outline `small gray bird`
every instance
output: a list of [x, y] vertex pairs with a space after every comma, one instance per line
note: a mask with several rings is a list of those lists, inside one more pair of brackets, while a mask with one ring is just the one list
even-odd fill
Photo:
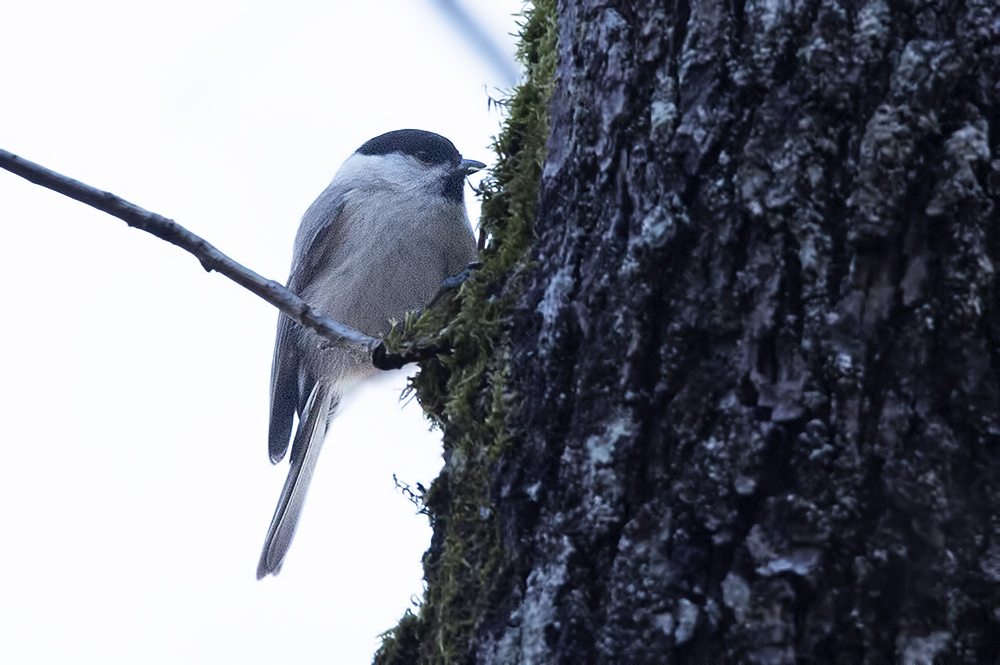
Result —
[[[463, 159], [450, 140], [432, 132], [408, 129], [389, 132], [366, 142], [343, 164], [331, 182], [304, 214], [296, 238], [288, 287], [323, 314], [372, 336], [389, 331], [391, 319], [402, 320], [407, 311], [419, 309], [435, 296], [444, 280], [461, 272], [475, 258], [476, 246], [463, 199], [465, 177], [483, 168], [484, 163]], [[269, 448], [271, 463], [279, 463], [288, 447], [295, 412], [299, 420], [292, 444], [290, 468], [258, 562], [257, 578], [278, 573], [293, 537], [323, 440], [347, 388], [377, 372], [367, 351], [346, 341], [335, 345], [280, 315], [272, 367]]]

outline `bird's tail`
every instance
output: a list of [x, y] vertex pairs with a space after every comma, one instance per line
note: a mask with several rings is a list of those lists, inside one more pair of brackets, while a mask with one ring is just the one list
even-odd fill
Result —
[[262, 579], [265, 575], [278, 573], [294, 535], [312, 476], [325, 436], [328, 424], [339, 403], [339, 394], [324, 381], [316, 381], [299, 421], [292, 447], [290, 468], [274, 515], [267, 534], [257, 570], [257, 579]]

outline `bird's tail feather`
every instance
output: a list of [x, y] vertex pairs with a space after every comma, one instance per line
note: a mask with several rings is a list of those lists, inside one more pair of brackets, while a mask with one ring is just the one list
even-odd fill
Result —
[[316, 381], [299, 421], [292, 447], [291, 465], [274, 515], [267, 534], [257, 571], [257, 579], [279, 572], [285, 555], [293, 538], [313, 473], [332, 413], [337, 407], [338, 397], [326, 382]]

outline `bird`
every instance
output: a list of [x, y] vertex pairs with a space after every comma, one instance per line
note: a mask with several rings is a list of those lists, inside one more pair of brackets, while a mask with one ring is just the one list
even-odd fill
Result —
[[[477, 247], [464, 202], [465, 177], [486, 167], [484, 163], [463, 158], [450, 139], [426, 130], [402, 129], [384, 133], [363, 143], [340, 167], [330, 183], [305, 212], [295, 238], [288, 288], [321, 313], [373, 337], [390, 331], [390, 320], [401, 320], [408, 311], [420, 309], [432, 300], [445, 280], [460, 273], [476, 257]], [[280, 463], [291, 443], [290, 468], [264, 543], [257, 570], [257, 579], [279, 573], [297, 527], [305, 498], [330, 422], [338, 413], [345, 390], [376, 373], [369, 351], [345, 340], [335, 343], [279, 314], [271, 373], [268, 445], [271, 463]], [[296, 414], [298, 423], [291, 437]]]

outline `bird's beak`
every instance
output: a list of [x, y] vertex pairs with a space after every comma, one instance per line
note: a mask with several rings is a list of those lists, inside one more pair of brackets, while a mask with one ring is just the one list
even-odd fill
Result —
[[483, 169], [486, 165], [483, 163], [475, 160], [463, 159], [459, 165], [457, 171], [460, 172], [465, 176], [470, 175]]

